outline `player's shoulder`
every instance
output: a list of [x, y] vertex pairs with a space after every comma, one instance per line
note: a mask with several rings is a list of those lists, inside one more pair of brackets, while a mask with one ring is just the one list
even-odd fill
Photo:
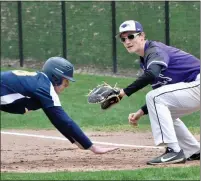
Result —
[[12, 77], [20, 77], [24, 78], [37, 76], [38, 73], [35, 71], [33, 71], [21, 70], [16, 69], [14, 70], [1, 71], [1, 75], [3, 76]]
[[41, 72], [37, 72], [37, 77], [38, 87], [46, 87], [46, 89], [50, 89], [50, 88], [52, 84], [51, 82], [45, 73]]
[[145, 54], [147, 52], [148, 53], [152, 52], [156, 52], [164, 50], [165, 51], [167, 47], [168, 46], [163, 43], [158, 41], [154, 41], [150, 40], [151, 41], [147, 41], [145, 45]]
[[1, 73], [1, 77], [4, 79], [10, 79], [19, 80], [17, 81], [23, 80], [30, 79], [30, 77], [34, 77], [38, 75], [37, 74], [36, 72], [32, 72], [23, 70], [9, 70], [7, 71], [2, 71]]
[[147, 58], [151, 55], [159, 56], [164, 54], [168, 54], [168, 46], [161, 42], [155, 41], [146, 41], [145, 48], [145, 53], [144, 57], [145, 59]]
[[48, 77], [45, 73], [38, 71], [37, 70], [37, 74], [39, 78], [43, 79], [47, 82], [51, 82], [50, 81]]
[[42, 72], [38, 71], [34, 71], [20, 70], [12, 70], [8, 71], [2, 73], [7, 77], [18, 77], [17, 79], [19, 80], [26, 81], [31, 83], [32, 81], [32, 83], [36, 81], [36, 82], [45, 84], [49, 84], [50, 82], [50, 81], [47, 76], [48, 75], [46, 75]]
[[32, 87], [33, 90], [38, 88], [40, 87], [44, 89], [50, 89], [51, 83], [49, 79], [45, 73], [38, 71], [34, 71], [18, 70], [12, 70], [11, 73], [14, 77], [18, 77], [13, 79], [15, 79], [21, 82], [24, 86], [29, 85], [27, 86]]

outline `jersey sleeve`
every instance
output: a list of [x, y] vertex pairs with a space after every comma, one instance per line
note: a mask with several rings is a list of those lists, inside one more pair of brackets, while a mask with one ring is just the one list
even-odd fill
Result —
[[137, 78], [134, 82], [125, 88], [123, 89], [125, 93], [127, 96], [131, 96], [134, 93], [143, 88], [149, 84], [150, 84], [154, 81], [156, 77], [158, 77], [162, 69], [161, 65], [157, 64], [154, 64], [150, 65], [149, 69], [145, 70], [143, 74]]
[[164, 70], [168, 67], [169, 61], [169, 57], [168, 53], [161, 49], [157, 48], [153, 47], [155, 48], [151, 48], [147, 53], [146, 60], [146, 69], [149, 69], [150, 65], [157, 64], [162, 66], [162, 70]]
[[67, 114], [62, 108], [63, 107], [53, 107], [49, 108], [43, 109], [45, 113], [54, 126], [72, 143], [77, 142], [84, 148], [87, 149], [91, 147], [92, 146], [92, 142], [90, 140], [84, 133], [80, 128]]

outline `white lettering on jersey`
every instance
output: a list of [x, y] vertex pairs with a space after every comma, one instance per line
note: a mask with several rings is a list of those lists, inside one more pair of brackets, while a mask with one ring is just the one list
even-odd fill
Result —
[[159, 78], [157, 79], [161, 79], [156, 83], [151, 85], [153, 86], [160, 85], [164, 85], [169, 84], [167, 83], [172, 81], [172, 78], [168, 77], [166, 77], [162, 74], [159, 74]]
[[21, 70], [14, 70], [12, 71], [15, 75], [20, 76], [34, 76], [38, 74], [36, 72], [32, 72]]

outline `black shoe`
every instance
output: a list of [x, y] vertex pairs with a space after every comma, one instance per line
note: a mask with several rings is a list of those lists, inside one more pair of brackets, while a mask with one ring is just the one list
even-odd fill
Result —
[[200, 153], [196, 153], [198, 154], [194, 154], [188, 158], [187, 157], [187, 161], [200, 160]]
[[147, 162], [148, 165], [166, 164], [171, 163], [185, 163], [186, 161], [186, 160], [183, 150], [180, 150], [180, 152], [174, 152], [174, 150], [168, 147], [166, 148], [166, 152], [160, 156], [155, 158], [152, 160]]

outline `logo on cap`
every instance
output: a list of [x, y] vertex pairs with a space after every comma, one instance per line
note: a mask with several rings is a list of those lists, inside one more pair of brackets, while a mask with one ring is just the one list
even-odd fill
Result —
[[120, 27], [124, 28], [130, 25], [128, 24], [124, 24]]

